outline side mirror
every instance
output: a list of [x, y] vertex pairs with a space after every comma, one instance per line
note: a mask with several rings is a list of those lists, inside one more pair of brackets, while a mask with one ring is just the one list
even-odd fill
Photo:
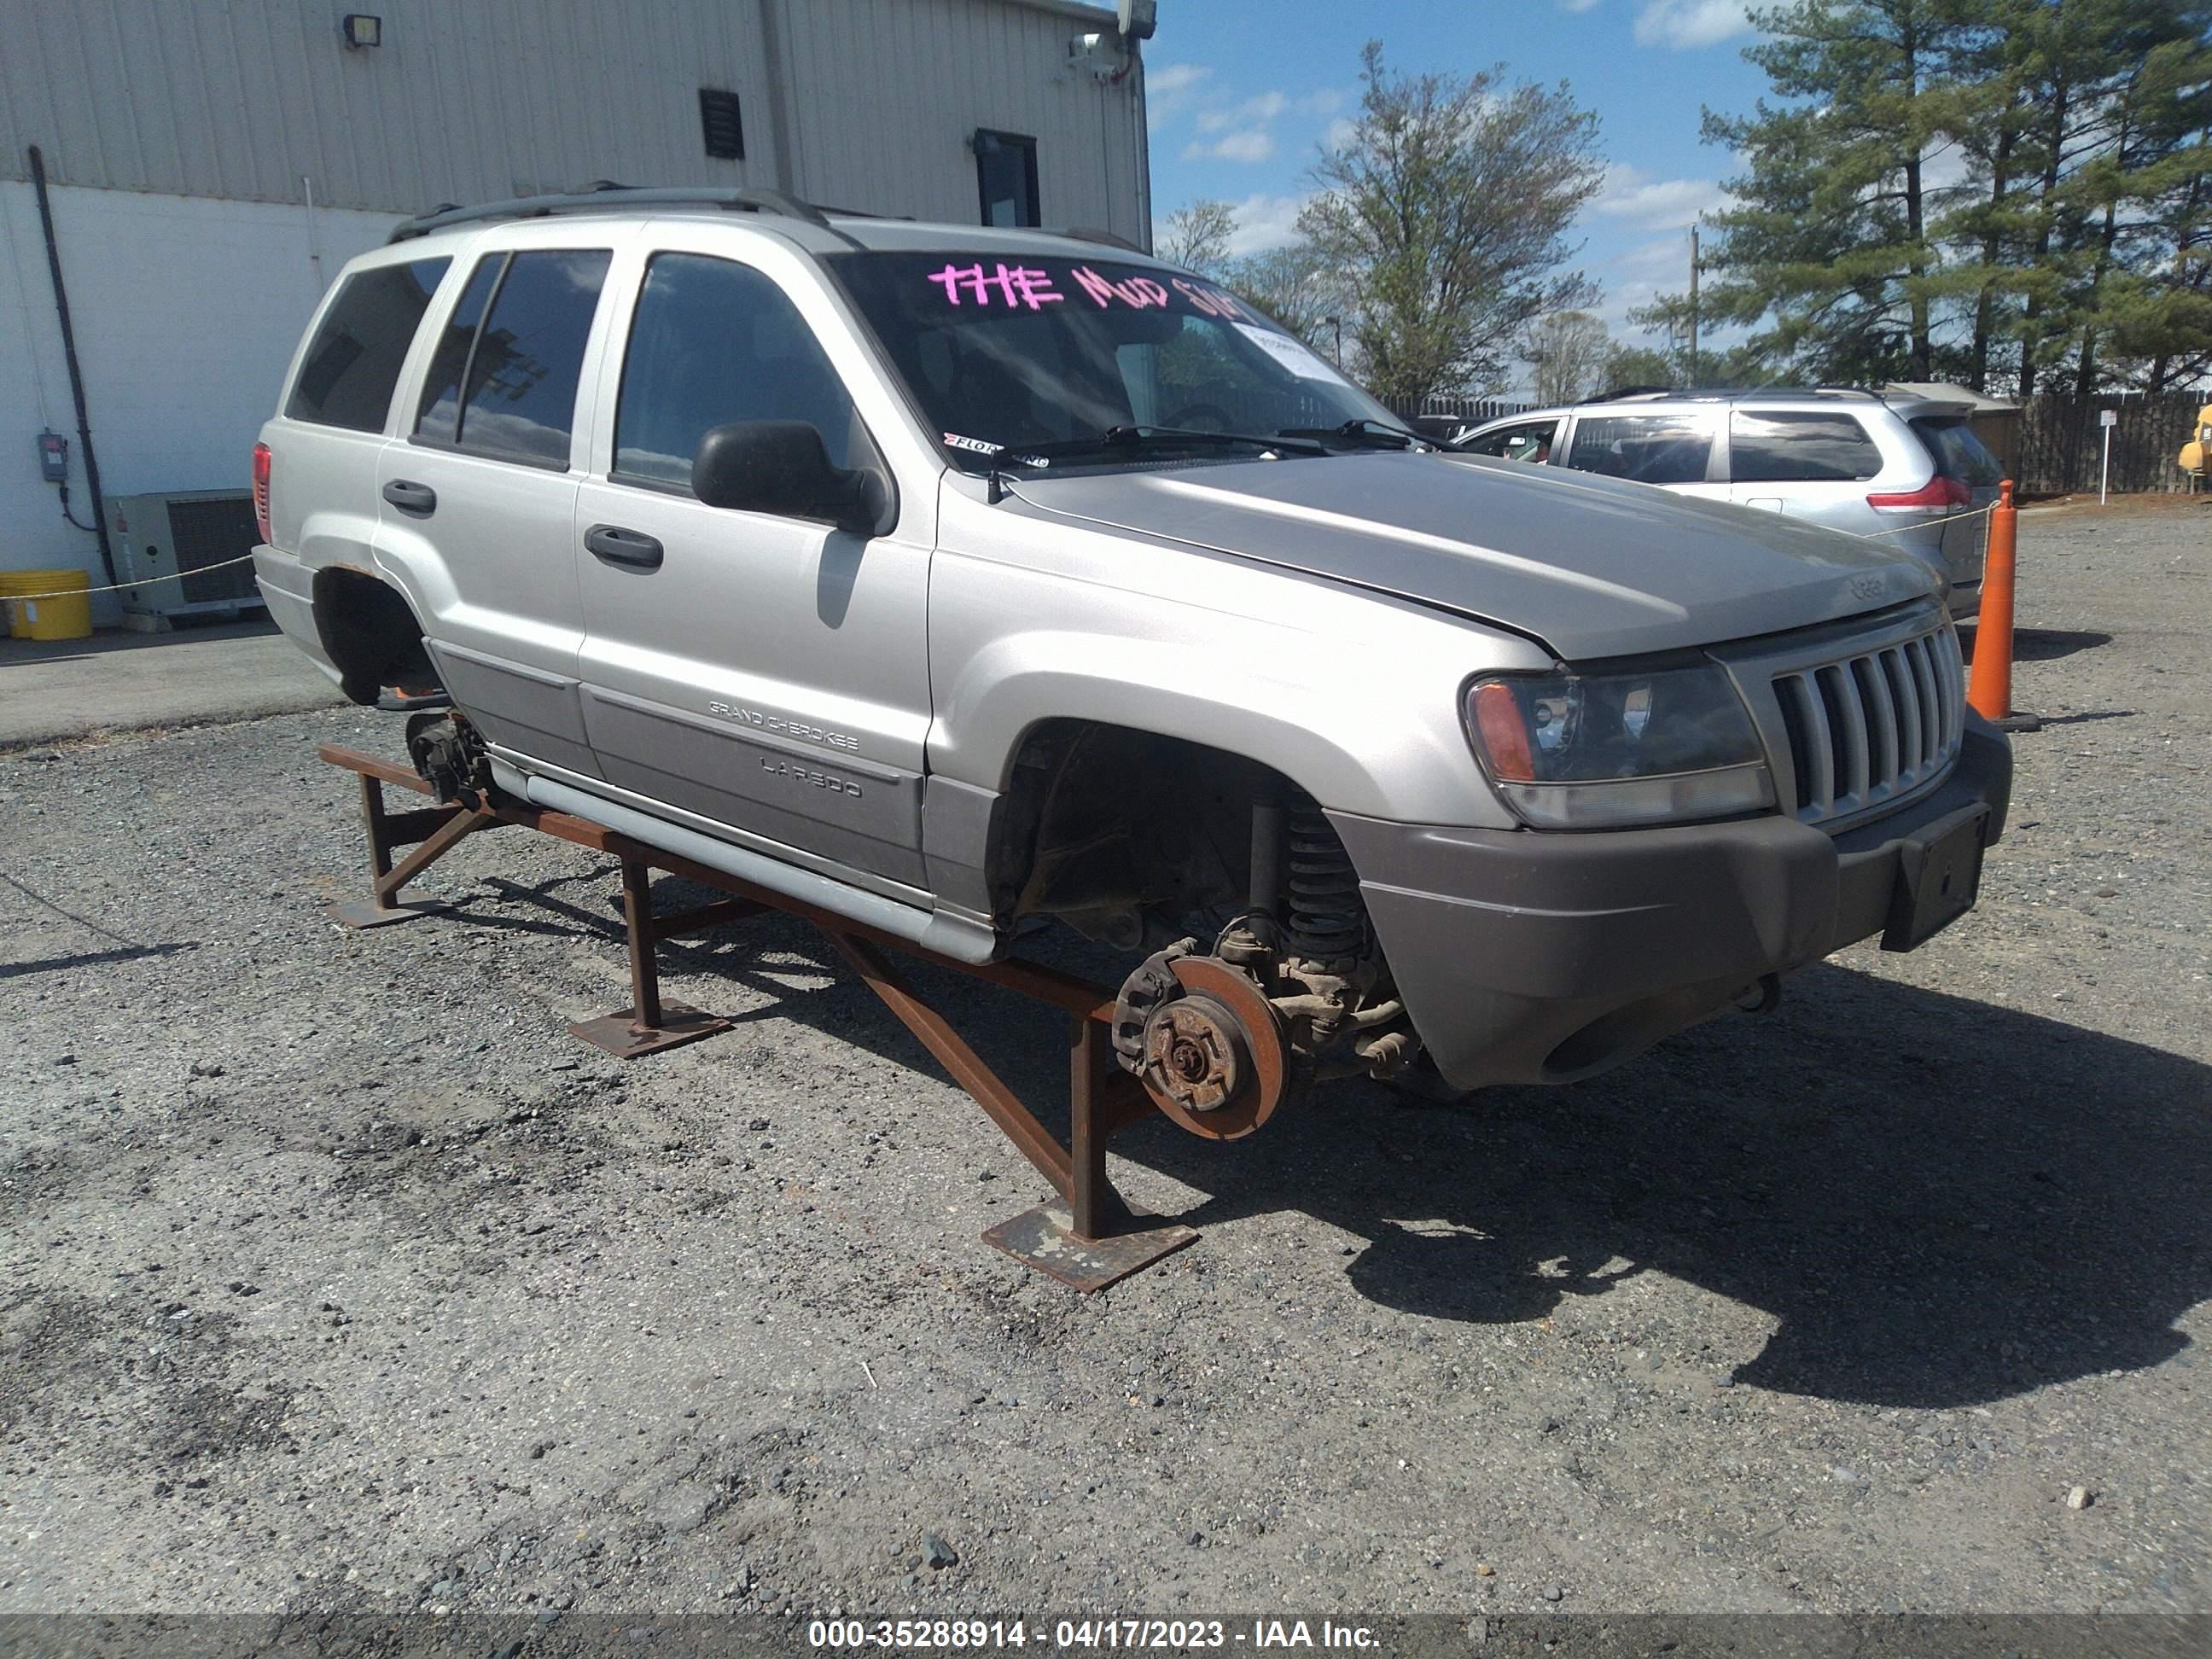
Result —
[[839, 469], [830, 462], [820, 431], [810, 422], [797, 421], [731, 422], [706, 432], [695, 455], [691, 479], [694, 494], [706, 505], [825, 521], [854, 534], [877, 534], [887, 527], [889, 494], [880, 476], [869, 469]]

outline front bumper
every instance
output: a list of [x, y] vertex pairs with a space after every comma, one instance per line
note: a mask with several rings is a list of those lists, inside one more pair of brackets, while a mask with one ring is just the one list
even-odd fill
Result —
[[1334, 812], [1329, 816], [1358, 872], [1367, 908], [1416, 1031], [1447, 1081], [1462, 1089], [1494, 1083], [1566, 1082], [1598, 1073], [1727, 1006], [1766, 975], [1788, 972], [1886, 928], [1903, 862], [1915, 836], [1961, 813], [1986, 807], [1982, 844], [1998, 840], [2008, 803], [2012, 756], [2004, 735], [1970, 712], [1958, 763], [1939, 788], [1883, 818], [1836, 836], [1780, 816], [1708, 824], [1574, 835], [1410, 825]]

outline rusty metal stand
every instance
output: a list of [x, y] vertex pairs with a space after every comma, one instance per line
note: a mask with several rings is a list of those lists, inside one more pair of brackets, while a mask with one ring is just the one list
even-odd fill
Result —
[[[450, 805], [392, 814], [385, 806], [381, 786], [385, 781], [416, 782], [412, 775], [378, 762], [375, 771], [358, 768], [363, 819], [369, 849], [372, 895], [369, 898], [332, 904], [325, 911], [332, 919], [350, 928], [368, 928], [408, 921], [451, 909], [442, 900], [404, 895], [404, 884], [482, 824], [468, 809]], [[417, 848], [395, 868], [392, 855], [398, 848], [414, 844]]]
[[[450, 802], [414, 811], [387, 813], [380, 792], [386, 784], [428, 795], [431, 787], [410, 769], [339, 745], [321, 745], [319, 759], [359, 775], [371, 856], [373, 899], [331, 907], [333, 917], [350, 927], [380, 926], [450, 908], [439, 901], [404, 897], [403, 885], [472, 833], [509, 826], [532, 829], [619, 859], [633, 1002], [628, 1009], [569, 1026], [574, 1034], [627, 1060], [727, 1030], [731, 1022], [661, 998], [655, 954], [659, 943], [775, 909], [811, 923], [1052, 1186], [1059, 1198], [988, 1229], [984, 1239], [1009, 1255], [1079, 1291], [1101, 1290], [1197, 1240], [1196, 1231], [1133, 1210], [1115, 1191], [1107, 1173], [1107, 1144], [1112, 1134], [1160, 1109], [1139, 1083], [1112, 1064], [1109, 1038], [1115, 1006], [1114, 991], [1037, 964], [1011, 960], [979, 967], [944, 958], [849, 920], [645, 845], [588, 820], [501, 799], [476, 807]], [[911, 990], [885, 952], [886, 946], [1048, 1003], [1066, 1012], [1070, 1020], [1070, 1138], [1064, 1146], [941, 1015]], [[728, 896], [665, 917], [652, 912], [649, 880], [657, 869]], [[392, 850], [412, 843], [416, 850], [394, 866]]]
[[665, 1000], [659, 992], [655, 947], [660, 941], [716, 927], [757, 913], [763, 907], [732, 897], [668, 917], [656, 917], [651, 907], [649, 865], [627, 857], [622, 862], [623, 904], [632, 991], [631, 1006], [611, 1014], [569, 1024], [570, 1033], [622, 1059], [630, 1060], [730, 1030], [731, 1022], [678, 1002]]

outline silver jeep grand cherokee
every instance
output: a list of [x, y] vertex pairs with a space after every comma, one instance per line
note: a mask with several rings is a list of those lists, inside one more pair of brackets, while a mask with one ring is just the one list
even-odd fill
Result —
[[[1451, 1087], [1584, 1078], [1857, 939], [1909, 950], [1969, 907], [2009, 789], [2006, 739], [1964, 707], [1959, 648], [1922, 560], [1778, 517], [1592, 476], [1435, 452], [1292, 337], [1219, 288], [1103, 240], [832, 216], [769, 192], [626, 191], [452, 211], [411, 222], [349, 267], [308, 330], [255, 455], [261, 586], [283, 627], [356, 701], [416, 710], [409, 745], [428, 777], [562, 809], [968, 963], [994, 958], [1037, 919], [1058, 920], [1133, 957], [1115, 1036], [1125, 1065], [1194, 1113], [1236, 1106], [1240, 1045], [1273, 1042], [1299, 1078], [1422, 1072]], [[1176, 1012], [1220, 1036], [1218, 1066], [1156, 1038]]]

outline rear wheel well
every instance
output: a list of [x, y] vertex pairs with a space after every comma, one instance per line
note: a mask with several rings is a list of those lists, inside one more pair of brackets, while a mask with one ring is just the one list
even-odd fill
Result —
[[341, 673], [343, 693], [356, 703], [374, 703], [386, 685], [416, 691], [437, 689], [441, 681], [425, 647], [422, 628], [404, 596], [381, 579], [350, 567], [333, 566], [319, 570], [314, 578], [313, 597], [318, 634], [325, 653]]
[[1088, 720], [1054, 720], [1030, 728], [1018, 745], [987, 860], [994, 908], [1008, 921], [1036, 915], [1056, 916], [1084, 933], [1127, 949], [1144, 943], [1149, 919], [1175, 927], [1192, 912], [1241, 909], [1249, 885], [1252, 805], [1263, 799], [1305, 799], [1281, 774], [1242, 756], [1182, 738]]

